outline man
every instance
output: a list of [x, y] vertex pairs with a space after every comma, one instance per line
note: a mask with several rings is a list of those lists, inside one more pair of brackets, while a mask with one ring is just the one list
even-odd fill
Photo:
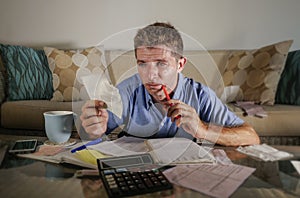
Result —
[[252, 127], [245, 123], [228, 109], [216, 96], [212, 90], [201, 84], [183, 76], [181, 72], [184, 68], [186, 62], [186, 58], [182, 56], [183, 52], [183, 42], [180, 34], [172, 25], [165, 23], [154, 23], [138, 31], [134, 39], [135, 54], [137, 62], [137, 67], [138, 73], [120, 83], [117, 87], [121, 96], [123, 104], [123, 113], [121, 118], [119, 118], [109, 111], [104, 108], [105, 103], [101, 101], [88, 101], [82, 108], [82, 113], [81, 117], [82, 125], [91, 138], [101, 137], [105, 133], [107, 134], [120, 125], [125, 124], [124, 130], [130, 135], [141, 137], [153, 138], [162, 137], [185, 137], [190, 139], [199, 138], [227, 146], [232, 146], [256, 144], [260, 143], [258, 136]]

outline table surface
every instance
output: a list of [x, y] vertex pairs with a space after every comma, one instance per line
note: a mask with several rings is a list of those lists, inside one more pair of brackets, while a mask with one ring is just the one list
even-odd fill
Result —
[[[28, 195], [28, 197], [53, 197], [107, 197], [105, 189], [99, 177], [75, 178], [74, 173], [82, 168], [73, 165], [67, 164], [62, 165], [47, 163], [30, 159], [20, 158], [6, 152], [5, 158], [1, 165], [0, 174], [0, 197], [23, 197]], [[233, 147], [220, 147], [224, 149], [228, 156], [234, 163], [256, 168], [255, 172], [235, 191], [231, 197], [300, 197], [300, 177], [295, 170], [289, 160], [278, 161], [274, 162], [264, 162], [256, 160], [238, 152]], [[198, 192], [174, 185], [173, 190], [144, 195], [141, 197], [209, 197]], [[36, 138], [41, 142], [45, 141], [46, 137], [0, 135], [1, 147], [5, 144], [11, 146], [16, 139], [27, 139]], [[292, 152], [296, 160], [300, 160], [300, 146], [275, 146], [281, 150]]]

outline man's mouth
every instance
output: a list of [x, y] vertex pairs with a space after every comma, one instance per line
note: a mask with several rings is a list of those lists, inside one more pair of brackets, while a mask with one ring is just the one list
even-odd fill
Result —
[[162, 86], [162, 84], [152, 83], [146, 83], [146, 85], [149, 89], [154, 90], [160, 90]]

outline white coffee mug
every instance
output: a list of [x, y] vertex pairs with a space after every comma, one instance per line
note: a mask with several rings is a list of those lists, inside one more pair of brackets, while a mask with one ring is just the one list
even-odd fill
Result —
[[74, 120], [73, 117], [73, 112], [69, 111], [49, 111], [43, 113], [45, 120], [45, 128], [46, 134], [48, 138], [51, 142], [59, 144], [59, 143], [63, 143], [68, 141], [71, 135], [73, 127]]

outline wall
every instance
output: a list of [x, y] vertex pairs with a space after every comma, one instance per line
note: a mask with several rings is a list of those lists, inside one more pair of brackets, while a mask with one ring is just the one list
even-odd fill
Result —
[[[111, 48], [131, 48], [132, 44], [131, 39], [135, 31], [130, 30], [157, 21], [169, 21], [181, 31], [186, 34], [187, 48], [197, 48], [198, 44], [194, 46], [194, 38], [207, 49], [228, 49], [255, 48], [267, 44], [287, 39], [294, 39], [293, 49], [300, 49], [300, 14], [299, 10], [300, 1], [294, 0], [189, 0], [90, 0], [0, 0], [0, 42], [2, 43], [41, 47], [46, 45], [64, 48], [79, 48], [104, 43]], [[118, 34], [121, 30], [124, 34]]]

